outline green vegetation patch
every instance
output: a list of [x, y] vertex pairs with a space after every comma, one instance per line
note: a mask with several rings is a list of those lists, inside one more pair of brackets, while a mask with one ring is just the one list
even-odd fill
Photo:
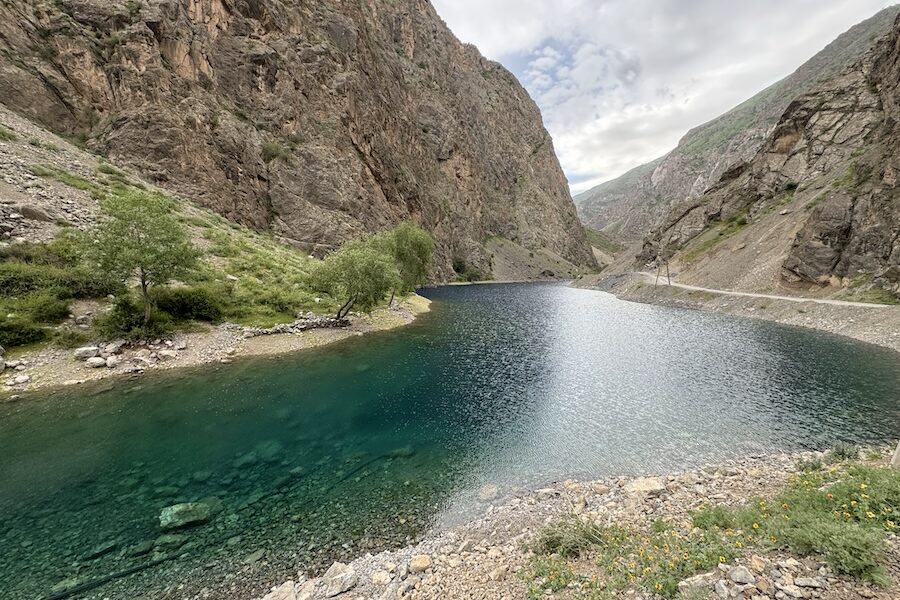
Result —
[[694, 575], [712, 570], [720, 563], [726, 564], [750, 549], [757, 552], [788, 551], [796, 555], [822, 557], [835, 572], [887, 585], [889, 581], [882, 565], [887, 535], [896, 531], [900, 499], [900, 471], [848, 461], [846, 457], [857, 457], [859, 448], [843, 444], [826, 455], [826, 459], [802, 463], [783, 491], [772, 499], [754, 498], [742, 506], [707, 505], [690, 514], [690, 523], [674, 525], [660, 520], [641, 530], [595, 524], [572, 516], [544, 527], [529, 547], [535, 554], [523, 575], [528, 587], [529, 598], [537, 599], [555, 591], [574, 590], [574, 597], [593, 599], [620, 598], [626, 589], [640, 589], [670, 599], [678, 594], [678, 583]]
[[[617, 526], [603, 526], [573, 518], [553, 524], [541, 531], [531, 548], [536, 555], [525, 575], [529, 585], [529, 598], [541, 598], [548, 590], [554, 592], [573, 586], [580, 590], [582, 597], [594, 599], [619, 597], [619, 593], [630, 588], [638, 588], [671, 599], [677, 594], [679, 582], [698, 573], [707, 571], [736, 557], [740, 551], [730, 539], [710, 531], [680, 530], [660, 521], [653, 524], [650, 532], [640, 532]], [[586, 558], [591, 560], [595, 567], [590, 575], [578, 575], [560, 559]]]
[[624, 245], [615, 240], [611, 235], [589, 227], [584, 228], [590, 244], [594, 247], [610, 255], [616, 255], [624, 249]]
[[0, 141], [17, 141], [18, 137], [13, 131], [6, 127], [0, 124]]
[[121, 292], [122, 287], [102, 272], [93, 270], [83, 264], [76, 244], [70, 237], [63, 237], [49, 244], [23, 243], [0, 248], [0, 346], [11, 347], [43, 341], [53, 336], [52, 326], [59, 324], [69, 315], [69, 304], [76, 299], [100, 298]]
[[710, 251], [722, 242], [743, 230], [749, 223], [748, 211], [745, 209], [720, 225], [707, 231], [690, 244], [684, 253], [682, 257], [686, 262], [693, 262], [695, 261]]
[[888, 581], [880, 562], [883, 556], [885, 534], [896, 529], [897, 514], [900, 509], [900, 471], [845, 462], [843, 468], [817, 469], [815, 464], [802, 465], [803, 470], [792, 480], [785, 491], [772, 500], [757, 499], [738, 509], [710, 506], [693, 514], [693, 525], [709, 533], [716, 533], [731, 539], [739, 546], [752, 545], [767, 550], [788, 550], [796, 554], [822, 556], [836, 572], [884, 584]]

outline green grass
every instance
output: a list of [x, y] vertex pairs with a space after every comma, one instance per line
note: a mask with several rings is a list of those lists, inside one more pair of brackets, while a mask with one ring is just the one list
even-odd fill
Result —
[[787, 550], [802, 556], [822, 556], [836, 572], [883, 584], [887, 582], [880, 562], [883, 556], [885, 535], [896, 529], [897, 514], [900, 509], [900, 471], [845, 462], [841, 468], [807, 470], [797, 475], [783, 492], [772, 500], [756, 499], [738, 509], [710, 506], [693, 514], [693, 524], [702, 530], [729, 536], [742, 546], [754, 546], [764, 550]]
[[678, 583], [698, 573], [713, 570], [719, 563], [727, 563], [748, 551], [763, 553], [777, 551], [824, 559], [835, 572], [885, 585], [889, 582], [882, 565], [887, 535], [896, 531], [900, 499], [900, 471], [844, 460], [846, 456], [855, 455], [849, 445], [840, 445], [829, 455], [840, 462], [827, 468], [820, 460], [803, 464], [781, 492], [771, 499], [755, 498], [741, 506], [707, 505], [689, 514], [690, 524], [654, 521], [646, 528], [637, 529], [600, 525], [573, 516], [544, 526], [529, 547], [534, 556], [522, 575], [528, 586], [528, 598], [536, 599], [566, 589], [574, 590], [573, 598], [602, 599], [623, 597], [628, 589], [640, 589], [668, 599], [676, 596]]
[[78, 190], [88, 192], [96, 201], [102, 198], [110, 191], [103, 186], [93, 182], [85, 178], [68, 172], [62, 169], [40, 165], [33, 165], [29, 168], [33, 175], [45, 178], [52, 179]]
[[[631, 530], [617, 526], [603, 526], [583, 521], [574, 517], [549, 525], [541, 531], [531, 546], [535, 556], [525, 574], [529, 587], [529, 598], [540, 599], [547, 590], [558, 591], [572, 585], [579, 589], [582, 597], [591, 599], [618, 598], [625, 589], [637, 588], [668, 598], [676, 597], [678, 582], [698, 573], [708, 571], [720, 563], [728, 562], [739, 554], [739, 550], [730, 539], [712, 532], [680, 529], [662, 521], [653, 522], [650, 533]], [[579, 575], [562, 559], [588, 559], [596, 566], [590, 574]]]
[[47, 340], [55, 335], [53, 328], [69, 316], [69, 304], [75, 299], [99, 298], [121, 292], [121, 286], [99, 274], [82, 267], [70, 241], [66, 239], [61, 239], [49, 244], [23, 243], [0, 248], [0, 332], [0, 345], [7, 347], [19, 346]]
[[13, 131], [2, 125], [0, 125], [0, 141], [17, 141], [18, 137]]
[[585, 226], [584, 229], [590, 244], [594, 247], [610, 255], [615, 255], [623, 250], [624, 246], [608, 234]]
[[267, 163], [271, 162], [274, 160], [287, 160], [292, 155], [292, 150], [288, 147], [275, 142], [264, 142], [261, 147], [262, 158]]
[[900, 305], [900, 297], [889, 291], [884, 289], [869, 287], [874, 279], [873, 274], [864, 272], [859, 272], [851, 278], [847, 291], [841, 294], [841, 299], [846, 300], [876, 304], [893, 305]]
[[748, 225], [748, 212], [746, 208], [733, 217], [716, 227], [708, 230], [689, 244], [682, 256], [683, 260], [688, 263], [693, 262], [709, 252], [722, 242], [738, 233]]

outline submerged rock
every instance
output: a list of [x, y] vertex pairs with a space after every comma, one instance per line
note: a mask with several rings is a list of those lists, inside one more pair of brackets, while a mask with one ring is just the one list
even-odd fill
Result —
[[488, 502], [493, 500], [497, 498], [499, 494], [499, 486], [492, 484], [486, 484], [479, 489], [478, 494], [478, 499], [483, 502]]
[[187, 536], [176, 534], [163, 534], [157, 538], [153, 544], [153, 546], [156, 550], [163, 551], [173, 550], [182, 547], [187, 541]]
[[84, 560], [93, 560], [111, 552], [118, 548], [118, 542], [114, 540], [110, 540], [95, 547], [83, 556]]
[[207, 522], [211, 517], [213, 512], [211, 508], [208, 504], [201, 502], [195, 502], [191, 503], [182, 503], [167, 507], [162, 510], [159, 516], [160, 527], [165, 530], [177, 529], [188, 526], [197, 525]]

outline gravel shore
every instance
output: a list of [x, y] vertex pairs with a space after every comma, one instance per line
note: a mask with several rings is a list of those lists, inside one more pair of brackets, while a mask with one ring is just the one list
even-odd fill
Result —
[[[211, 326], [203, 330], [174, 334], [169, 338], [140, 343], [112, 343], [115, 352], [104, 352], [115, 358], [94, 369], [86, 360], [76, 358], [74, 350], [48, 347], [11, 352], [4, 359], [6, 370], [0, 371], [0, 401], [25, 399], [27, 392], [62, 386], [73, 386], [95, 380], [137, 376], [154, 371], [230, 362], [244, 358], [276, 355], [323, 346], [351, 337], [396, 328], [413, 322], [417, 316], [429, 311], [430, 301], [418, 295], [413, 295], [397, 303], [391, 308], [382, 308], [369, 315], [352, 315], [349, 327], [316, 329], [269, 335], [257, 335], [258, 331], [231, 324]], [[111, 343], [99, 343], [95, 346], [102, 351]]]
[[[758, 456], [683, 472], [647, 477], [619, 477], [589, 482], [571, 480], [520, 495], [502, 505], [491, 506], [483, 516], [463, 526], [427, 536], [419, 545], [362, 557], [348, 564], [336, 563], [321, 578], [307, 579], [302, 575], [274, 587], [264, 600], [317, 600], [331, 597], [344, 600], [447, 599], [509, 600], [528, 597], [525, 573], [531, 557], [526, 545], [545, 524], [573, 515], [601, 524], [615, 524], [646, 532], [657, 519], [678, 523], [687, 522], [690, 512], [706, 504], [740, 505], [755, 497], [770, 497], [779, 491], [796, 471], [797, 462], [821, 456], [810, 452], [790, 455]], [[894, 584], [889, 589], [834, 574], [823, 562], [776, 553], [760, 556], [750, 552], [684, 584], [696, 598], [802, 599], [841, 600], [862, 599], [895, 600], [900, 577], [900, 539], [891, 534], [885, 563]], [[880, 448], [877, 455], [867, 450], [863, 455], [871, 464], [887, 464], [891, 448]], [[623, 597], [650, 600], [657, 596], [632, 588]], [[543, 596], [562, 598], [581, 598], [574, 588]]]

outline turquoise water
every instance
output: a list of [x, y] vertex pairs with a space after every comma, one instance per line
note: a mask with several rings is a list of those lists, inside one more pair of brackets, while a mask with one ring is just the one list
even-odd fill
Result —
[[745, 454], [830, 446], [838, 441], [878, 442], [900, 435], [900, 354], [824, 334], [729, 317], [622, 302], [608, 295], [550, 283], [439, 288], [424, 292], [435, 301], [433, 311], [410, 326], [309, 352], [68, 390], [0, 407], [0, 588], [3, 598], [43, 599], [61, 579], [90, 580], [149, 561], [154, 554], [133, 555], [160, 534], [157, 517], [163, 506], [215, 496], [224, 508], [209, 524], [184, 532], [184, 555], [74, 597], [85, 598], [250, 598], [271, 583], [348, 558], [413, 541], [430, 528], [450, 525], [483, 508], [477, 490], [487, 483], [499, 486], [502, 496], [563, 478], [675, 469]]

